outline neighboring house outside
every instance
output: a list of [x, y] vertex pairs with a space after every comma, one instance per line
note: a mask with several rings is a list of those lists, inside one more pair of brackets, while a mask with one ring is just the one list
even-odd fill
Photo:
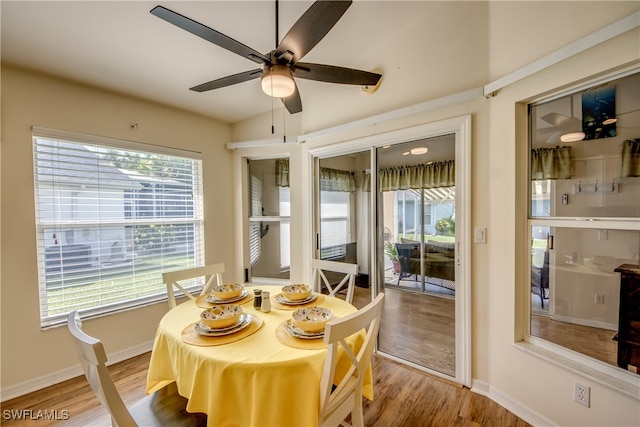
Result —
[[[149, 227], [148, 219], [188, 217], [194, 206], [188, 203], [193, 194], [187, 185], [173, 179], [142, 174], [134, 170], [118, 168], [103, 155], [85, 147], [60, 141], [39, 140], [36, 147], [38, 151], [35, 167], [39, 182], [36, 194], [36, 201], [39, 207], [40, 243], [44, 245], [46, 274], [50, 275], [70, 270], [104, 267], [130, 262], [139, 257], [153, 254], [154, 246], [159, 243], [146, 238], [144, 228]], [[179, 236], [185, 236], [173, 225], [173, 242], [178, 248], [187, 244]], [[134, 226], [125, 224], [137, 219], [143, 220], [146, 225]], [[64, 170], [65, 158], [72, 159], [69, 164], [73, 166]]]

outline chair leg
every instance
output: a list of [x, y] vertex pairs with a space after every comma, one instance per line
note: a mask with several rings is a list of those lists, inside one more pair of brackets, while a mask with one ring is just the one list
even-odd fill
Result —
[[544, 308], [544, 289], [541, 285], [540, 288], [540, 293], [541, 303], [541, 307]]
[[363, 410], [362, 401], [362, 397], [359, 395], [356, 399], [355, 406], [351, 413], [351, 427], [364, 427]]

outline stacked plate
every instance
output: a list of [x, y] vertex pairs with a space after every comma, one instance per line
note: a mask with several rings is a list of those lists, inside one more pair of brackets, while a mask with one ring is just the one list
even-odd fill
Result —
[[297, 300], [290, 300], [284, 296], [284, 294], [280, 293], [276, 295], [275, 294], [274, 298], [279, 304], [294, 306], [307, 304], [313, 301], [317, 298], [316, 294], [312, 293], [307, 297], [303, 299]]
[[217, 304], [231, 303], [239, 301], [246, 297], [248, 293], [248, 290], [244, 289], [240, 294], [234, 297], [230, 298], [222, 299], [224, 298], [218, 298], [213, 294], [211, 293], [206, 295], [204, 299], [205, 301], [210, 303]]
[[206, 325], [200, 321], [194, 324], [194, 330], [199, 334], [205, 336], [212, 337], [216, 337], [223, 336], [235, 333], [240, 331], [244, 329], [250, 325], [253, 319], [251, 314], [247, 313], [243, 313], [238, 319], [236, 323], [230, 326], [223, 328], [212, 328]]
[[324, 337], [324, 330], [317, 332], [308, 332], [303, 330], [299, 328], [293, 323], [291, 318], [284, 323], [284, 328], [287, 333], [294, 337], [304, 339], [320, 339]]

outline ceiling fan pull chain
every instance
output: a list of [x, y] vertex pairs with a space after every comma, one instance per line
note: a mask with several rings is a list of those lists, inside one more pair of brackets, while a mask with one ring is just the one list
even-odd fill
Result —
[[[272, 121], [271, 130], [272, 135], [276, 134], [275, 133], [274, 116], [274, 97], [271, 97], [271, 123]], [[272, 90], [273, 92], [273, 87], [272, 78], [271, 81]]]

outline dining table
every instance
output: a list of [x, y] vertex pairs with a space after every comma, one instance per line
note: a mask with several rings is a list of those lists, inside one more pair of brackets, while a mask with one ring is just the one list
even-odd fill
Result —
[[[316, 305], [328, 308], [337, 319], [354, 312], [358, 309], [340, 298], [322, 294], [315, 294], [315, 300], [304, 305], [289, 305], [282, 302], [281, 285], [245, 284], [246, 296], [236, 302], [251, 319], [250, 324], [238, 332], [221, 336], [204, 336], [197, 332], [195, 324], [199, 321], [201, 312], [214, 303], [201, 296], [194, 300], [187, 300], [167, 312], [160, 321], [155, 337], [147, 376], [146, 393], [152, 393], [173, 382], [177, 385], [178, 393], [188, 399], [186, 411], [207, 413], [207, 426], [262, 427], [306, 427], [317, 426], [320, 409], [320, 382], [328, 347], [322, 338], [304, 339], [290, 335], [286, 326], [296, 308]], [[265, 313], [253, 305], [254, 289], [270, 292], [271, 309]], [[336, 376], [336, 383], [346, 374], [352, 363], [340, 348]], [[362, 330], [348, 338], [347, 343], [356, 353], [364, 341], [366, 331]], [[364, 377], [363, 396], [373, 400], [373, 382], [371, 368]]]

